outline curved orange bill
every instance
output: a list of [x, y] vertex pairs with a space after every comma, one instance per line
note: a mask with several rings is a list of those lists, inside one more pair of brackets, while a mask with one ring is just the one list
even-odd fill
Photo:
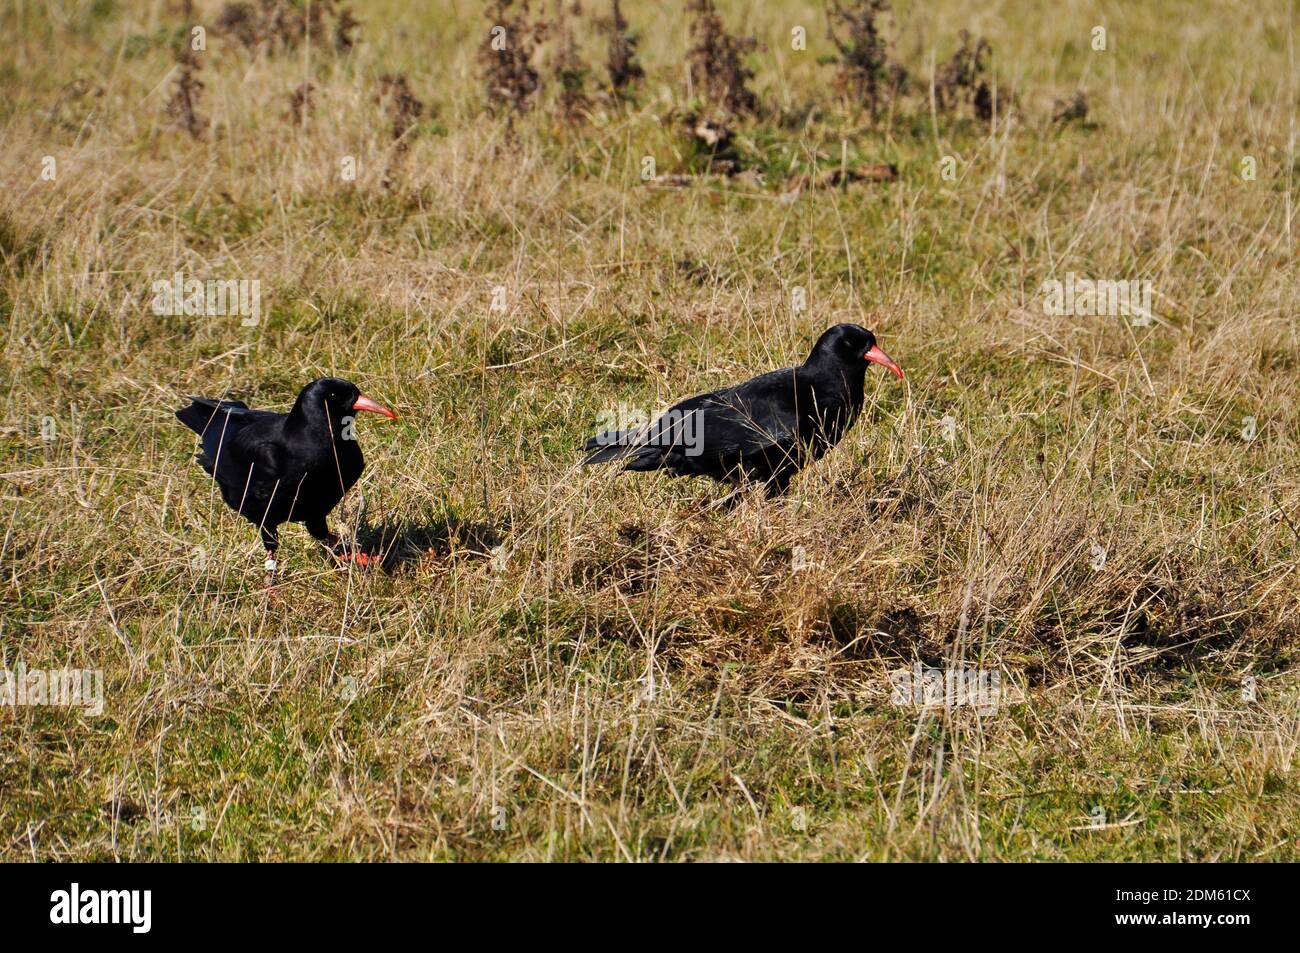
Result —
[[879, 364], [885, 367], [892, 373], [900, 379], [904, 379], [904, 373], [897, 363], [892, 360], [887, 354], [877, 346], [874, 345], [863, 355], [865, 360]]
[[361, 395], [354, 404], [352, 409], [359, 411], [366, 411], [380, 414], [390, 419], [397, 419], [397, 415], [392, 410], [367, 396]]

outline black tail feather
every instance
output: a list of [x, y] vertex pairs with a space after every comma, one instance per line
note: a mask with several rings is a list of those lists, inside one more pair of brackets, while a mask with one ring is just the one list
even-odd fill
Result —
[[641, 471], [658, 469], [662, 466], [667, 452], [666, 448], [641, 444], [629, 444], [609, 443], [602, 439], [608, 435], [602, 435], [588, 441], [584, 449], [595, 451], [583, 460], [584, 465], [590, 465], [614, 462], [623, 462], [624, 469]]
[[[634, 452], [638, 448], [619, 445], [600, 445], [597, 449], [583, 460], [584, 465], [591, 465], [611, 462], [623, 459]], [[592, 449], [590, 445], [583, 449]]]
[[606, 431], [589, 438], [584, 445], [584, 450], [590, 451], [602, 449], [617, 448], [626, 448], [631, 445], [634, 431], [626, 430], [624, 431]]
[[589, 465], [610, 462], [621, 459], [636, 448], [631, 441], [632, 431], [605, 431], [590, 438], [585, 442], [583, 450], [594, 451], [583, 461], [585, 465]]
[[266, 412], [250, 410], [243, 401], [229, 400], [217, 401], [199, 397], [191, 397], [192, 404], [175, 412], [176, 417], [199, 436], [201, 449], [194, 458], [206, 472], [215, 477], [216, 462], [220, 454], [223, 443], [233, 440], [242, 428], [253, 421], [271, 415]]
[[205, 398], [190, 396], [191, 405], [176, 411], [175, 416], [190, 429], [201, 436], [205, 431], [213, 417], [221, 410], [248, 410], [247, 405], [241, 401], [216, 401]]

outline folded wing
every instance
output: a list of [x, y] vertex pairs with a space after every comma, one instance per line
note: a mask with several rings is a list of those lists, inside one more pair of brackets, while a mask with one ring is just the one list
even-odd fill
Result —
[[218, 461], [229, 454], [238, 436], [247, 426], [281, 416], [275, 412], [254, 410], [241, 401], [214, 400], [191, 396], [191, 406], [176, 411], [176, 417], [200, 437], [202, 450], [195, 458], [208, 473], [214, 475]]
[[714, 469], [719, 461], [739, 462], [754, 456], [779, 456], [792, 452], [797, 441], [792, 378], [788, 371], [778, 371], [721, 391], [696, 396], [678, 403], [646, 427], [597, 434], [586, 442], [584, 449], [592, 452], [583, 462], [587, 464], [622, 461], [626, 470], [650, 470], [664, 468], [693, 471]]

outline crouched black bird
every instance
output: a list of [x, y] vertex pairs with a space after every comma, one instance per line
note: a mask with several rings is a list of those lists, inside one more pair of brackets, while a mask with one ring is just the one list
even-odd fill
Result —
[[664, 469], [675, 476], [703, 476], [739, 487], [749, 482], [761, 485], [769, 497], [783, 493], [794, 475], [807, 463], [815, 461], [836, 444], [853, 424], [863, 405], [867, 363], [879, 363], [902, 380], [903, 370], [879, 348], [873, 333], [855, 324], [839, 324], [822, 333], [803, 365], [769, 372], [733, 387], [693, 397], [676, 404], [649, 425], [635, 429], [606, 431], [589, 439], [584, 449], [593, 451], [584, 463], [622, 462], [624, 470], [644, 471]]
[[288, 414], [251, 409], [241, 401], [191, 397], [192, 404], [175, 412], [178, 419], [200, 436], [201, 448], [195, 459], [214, 478], [227, 505], [258, 527], [267, 553], [267, 573], [275, 572], [279, 525], [289, 521], [304, 523], [309, 533], [339, 558], [366, 564], [366, 555], [344, 550], [338, 537], [328, 529], [327, 515], [361, 476], [365, 464], [355, 433], [354, 411], [370, 411], [394, 420], [395, 412], [361, 393], [352, 382], [334, 378], [321, 378], [305, 386]]

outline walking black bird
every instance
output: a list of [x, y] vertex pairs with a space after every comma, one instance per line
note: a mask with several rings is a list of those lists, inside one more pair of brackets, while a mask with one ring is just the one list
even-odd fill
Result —
[[646, 427], [605, 432], [588, 439], [584, 449], [593, 451], [584, 463], [622, 462], [624, 470], [644, 471], [663, 469], [675, 476], [704, 476], [741, 488], [747, 483], [761, 484], [769, 498], [783, 493], [794, 475], [807, 463], [817, 460], [838, 442], [857, 418], [864, 400], [864, 382], [868, 363], [879, 363], [902, 380], [903, 370], [880, 349], [872, 332], [855, 324], [839, 324], [822, 333], [803, 365], [769, 372], [732, 387], [690, 398], [675, 405]]
[[335, 378], [321, 378], [305, 386], [288, 414], [251, 409], [241, 401], [191, 397], [192, 404], [175, 412], [178, 419], [200, 436], [202, 449], [195, 458], [216, 481], [226, 504], [258, 527], [267, 553], [266, 571], [275, 572], [279, 525], [289, 521], [305, 523], [308, 532], [338, 558], [364, 565], [369, 561], [365, 554], [345, 550], [327, 524], [327, 515], [361, 476], [365, 464], [355, 433], [354, 411], [370, 411], [395, 420], [395, 412], [363, 394], [352, 382]]

